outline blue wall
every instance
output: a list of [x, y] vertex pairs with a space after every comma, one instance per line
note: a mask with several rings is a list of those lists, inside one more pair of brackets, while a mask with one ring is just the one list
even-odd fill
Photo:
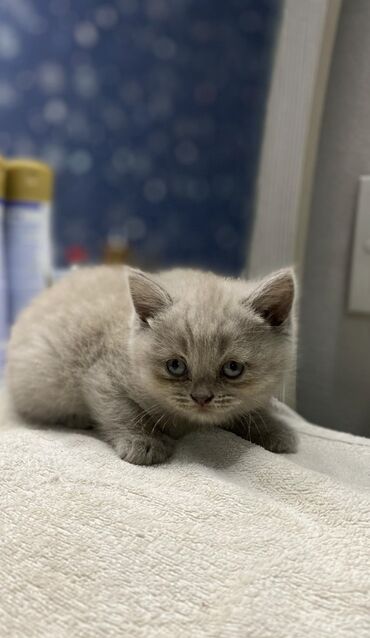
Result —
[[58, 262], [62, 265], [66, 247], [74, 242], [85, 245], [94, 261], [100, 258], [108, 232], [126, 232], [141, 263], [151, 265], [194, 264], [236, 274], [242, 268], [245, 258], [246, 234], [250, 216], [269, 69], [280, 4], [278, 0], [115, 0], [99, 2], [90, 0], [50, 0], [46, 2], [11, 0], [0, 4], [0, 152], [6, 155], [28, 154], [49, 160], [57, 169], [56, 236]]

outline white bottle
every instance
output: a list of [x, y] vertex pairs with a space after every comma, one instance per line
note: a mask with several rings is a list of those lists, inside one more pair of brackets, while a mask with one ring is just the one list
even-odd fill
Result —
[[8, 298], [10, 323], [14, 322], [21, 310], [50, 283], [52, 268], [51, 215], [51, 203], [53, 187], [53, 173], [49, 166], [41, 162], [27, 159], [15, 159], [7, 162], [6, 181], [5, 230], [6, 254], [6, 263], [8, 282]]
[[6, 344], [8, 333], [8, 322], [7, 299], [7, 286], [5, 268], [5, 251], [4, 228], [4, 207], [5, 185], [5, 161], [0, 156], [0, 383], [5, 364], [5, 356]]

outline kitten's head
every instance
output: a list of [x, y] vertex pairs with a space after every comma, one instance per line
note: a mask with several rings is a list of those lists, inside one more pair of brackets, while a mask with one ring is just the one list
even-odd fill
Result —
[[153, 413], [164, 411], [195, 422], [220, 424], [262, 406], [280, 386], [292, 355], [292, 308], [294, 296], [294, 277], [290, 268], [277, 272], [257, 283], [219, 277], [210, 273], [179, 271], [171, 276], [153, 277], [132, 269], [129, 276], [130, 291], [135, 311], [135, 319], [131, 344], [131, 357], [136, 387], [142, 390], [143, 402], [149, 411], [153, 406]]

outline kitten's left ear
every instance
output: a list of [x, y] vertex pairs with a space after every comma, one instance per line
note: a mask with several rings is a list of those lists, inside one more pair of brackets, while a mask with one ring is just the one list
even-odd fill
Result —
[[295, 289], [295, 280], [293, 271], [290, 267], [273, 273], [261, 281], [253, 292], [248, 302], [256, 313], [263, 317], [272, 327], [280, 326], [286, 322], [290, 315], [294, 299]]
[[138, 270], [130, 269], [129, 276], [129, 286], [132, 300], [137, 314], [142, 321], [146, 322], [167, 307], [172, 304], [172, 300], [169, 294], [158, 284], [144, 273]]

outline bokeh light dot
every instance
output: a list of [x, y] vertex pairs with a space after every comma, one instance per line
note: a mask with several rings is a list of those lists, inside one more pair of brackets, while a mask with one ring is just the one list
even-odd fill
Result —
[[120, 96], [123, 102], [128, 105], [133, 105], [137, 103], [143, 96], [143, 90], [141, 86], [138, 82], [134, 81], [130, 81], [123, 84], [122, 88], [120, 90]]
[[144, 189], [144, 196], [149, 202], [154, 203], [158, 203], [164, 200], [166, 196], [167, 192], [167, 187], [165, 181], [159, 178], [151, 178], [145, 182]]
[[70, 0], [49, 0], [49, 4], [50, 12], [54, 15], [58, 17], [63, 17], [67, 15], [69, 13], [71, 9]]
[[76, 66], [74, 72], [73, 81], [75, 89], [77, 94], [84, 98], [92, 98], [96, 96], [99, 90], [99, 85], [97, 75], [95, 70], [93, 66], [85, 64]]
[[102, 112], [102, 117], [105, 124], [108, 129], [113, 130], [118, 130], [122, 128], [126, 122], [126, 117], [125, 113], [122, 109], [115, 105], [111, 104], [103, 107]]
[[170, 96], [163, 94], [159, 94], [154, 96], [149, 100], [148, 107], [148, 111], [150, 116], [154, 119], [167, 117], [171, 115], [173, 111], [173, 105]]
[[98, 26], [102, 29], [112, 29], [116, 24], [118, 20], [118, 14], [116, 10], [112, 5], [106, 4], [96, 9], [95, 14], [95, 21]]
[[45, 121], [51, 124], [60, 124], [65, 120], [67, 116], [68, 110], [66, 103], [62, 100], [58, 99], [53, 99], [48, 101], [45, 105], [43, 110], [43, 114]]
[[156, 39], [153, 43], [153, 51], [157, 58], [164, 60], [170, 60], [175, 56], [176, 52], [176, 46], [175, 42], [171, 39], [167, 37], [163, 37]]
[[170, 10], [170, 6], [169, 5], [168, 0], [147, 0], [146, 5], [146, 14], [150, 20], [163, 20], [167, 18], [169, 14]]
[[39, 86], [44, 92], [51, 93], [55, 93], [60, 92], [63, 90], [65, 83], [65, 75], [63, 67], [59, 64], [54, 63], [50, 62], [46, 62], [41, 65], [37, 72], [37, 77]]
[[0, 82], [0, 108], [9, 108], [14, 107], [18, 100], [18, 96], [16, 91], [11, 84], [6, 81], [2, 81], [4, 82]]
[[68, 114], [68, 118], [66, 124], [66, 129], [69, 136], [73, 139], [85, 139], [89, 138], [91, 141], [91, 129], [89, 124], [89, 120], [85, 112], [77, 111], [73, 111]]
[[92, 159], [91, 154], [84, 150], [80, 149], [74, 152], [69, 156], [68, 161], [68, 165], [71, 172], [77, 175], [81, 175], [85, 174], [89, 172], [92, 166]]
[[0, 59], [7, 60], [11, 60], [18, 57], [21, 52], [21, 43], [17, 33], [12, 27], [6, 24], [0, 24]]
[[97, 43], [99, 38], [98, 32], [94, 24], [91, 22], [84, 21], [76, 25], [74, 32], [74, 36], [76, 41], [79, 46], [86, 48], [90, 48], [94, 47]]
[[119, 0], [118, 5], [120, 10], [123, 15], [128, 16], [134, 15], [139, 9], [139, 5], [138, 0]]
[[114, 171], [119, 174], [123, 174], [129, 171], [131, 166], [132, 160], [132, 153], [128, 147], [121, 147], [116, 149], [111, 158], [111, 164]]
[[66, 157], [65, 151], [62, 146], [54, 144], [49, 144], [44, 147], [42, 154], [43, 159], [53, 167], [54, 169], [59, 171], [63, 169]]
[[188, 140], [184, 140], [177, 145], [175, 149], [175, 153], [177, 161], [182, 164], [187, 165], [193, 164], [197, 160], [198, 154], [198, 150], [196, 146], [192, 141]]

